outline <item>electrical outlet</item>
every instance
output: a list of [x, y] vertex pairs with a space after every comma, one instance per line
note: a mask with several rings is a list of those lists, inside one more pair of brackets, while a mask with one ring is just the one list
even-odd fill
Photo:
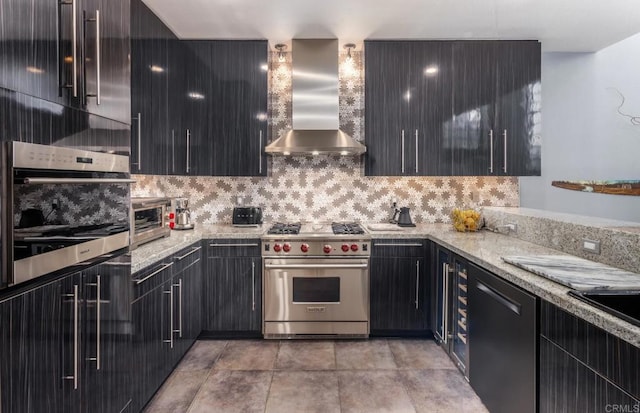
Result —
[[475, 202], [479, 202], [479, 191], [476, 190], [472, 190], [471, 193], [471, 201]]
[[52, 209], [58, 209], [60, 206], [59, 200], [57, 199], [53, 199], [51, 205]]
[[600, 241], [598, 240], [583, 239], [583, 249], [584, 251], [596, 254], [600, 254]]

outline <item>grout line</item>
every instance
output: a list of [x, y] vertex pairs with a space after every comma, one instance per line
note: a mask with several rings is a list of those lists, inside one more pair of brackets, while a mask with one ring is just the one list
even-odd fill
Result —
[[[191, 411], [194, 405], [194, 401], [196, 400], [198, 396], [203, 390], [204, 385], [207, 381], [211, 375], [215, 368], [215, 366], [219, 359], [226, 349], [229, 343], [228, 339], [224, 345], [222, 349], [217, 356], [214, 362], [208, 372], [205, 378], [202, 382], [198, 390], [194, 395], [187, 409], [187, 413]], [[204, 340], [197, 340], [196, 345], [201, 342]]]

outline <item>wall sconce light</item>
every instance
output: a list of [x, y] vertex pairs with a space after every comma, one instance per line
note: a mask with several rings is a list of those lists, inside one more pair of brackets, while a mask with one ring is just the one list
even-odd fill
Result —
[[284, 51], [287, 47], [287, 45], [285, 44], [280, 43], [275, 45], [275, 48], [278, 52], [278, 62], [283, 63], [286, 61], [286, 55]]
[[346, 60], [348, 63], [352, 63], [353, 62], [353, 58], [351, 54], [351, 49], [355, 49], [356, 47], [357, 46], [353, 43], [348, 43], [343, 46], [346, 50], [347, 48], [347, 56]]

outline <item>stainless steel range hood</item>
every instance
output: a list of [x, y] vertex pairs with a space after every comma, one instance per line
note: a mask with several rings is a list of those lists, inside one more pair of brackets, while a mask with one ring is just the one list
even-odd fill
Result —
[[292, 39], [292, 124], [293, 128], [265, 147], [265, 152], [274, 155], [310, 155], [325, 154], [360, 155], [366, 151], [366, 147], [339, 129], [339, 91], [338, 62], [339, 52], [337, 39]]

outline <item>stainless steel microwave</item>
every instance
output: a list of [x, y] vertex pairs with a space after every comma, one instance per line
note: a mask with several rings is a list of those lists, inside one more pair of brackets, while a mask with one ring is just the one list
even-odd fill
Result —
[[171, 232], [168, 222], [171, 204], [171, 199], [163, 197], [157, 198], [143, 197], [135, 198], [131, 197], [132, 206], [131, 229], [131, 249], [135, 248], [142, 244], [152, 241], [156, 239], [169, 236]]

